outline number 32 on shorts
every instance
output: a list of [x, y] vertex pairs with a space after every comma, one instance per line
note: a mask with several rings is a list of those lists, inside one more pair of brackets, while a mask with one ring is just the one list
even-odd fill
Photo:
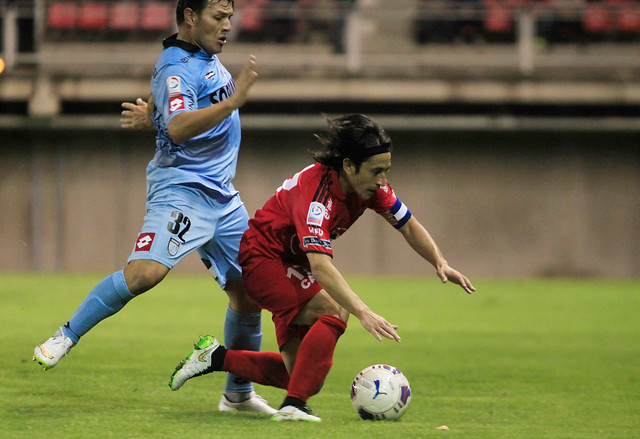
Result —
[[293, 277], [297, 278], [300, 282], [301, 288], [305, 289], [309, 288], [315, 281], [313, 276], [309, 271], [302, 267], [297, 265], [288, 267], [287, 272], [287, 277], [291, 279]]
[[191, 220], [178, 210], [174, 210], [171, 214], [171, 219], [167, 225], [167, 228], [170, 233], [177, 235], [180, 240], [184, 243], [185, 241], [184, 236], [190, 228], [191, 224]]

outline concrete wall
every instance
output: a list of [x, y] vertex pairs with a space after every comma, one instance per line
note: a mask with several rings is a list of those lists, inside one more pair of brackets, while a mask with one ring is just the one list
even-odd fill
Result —
[[[637, 149], [640, 133], [502, 132], [432, 131], [390, 132], [395, 144], [390, 180], [398, 195], [433, 234], [451, 265], [474, 277], [496, 277], [558, 275], [640, 276], [640, 153]], [[153, 134], [106, 130], [4, 130], [0, 130], [0, 203], [2, 211], [0, 270], [47, 270], [109, 272], [123, 266], [143, 221], [145, 197], [145, 168], [154, 151]], [[251, 215], [285, 179], [310, 162], [306, 150], [313, 143], [312, 130], [245, 130], [236, 183]], [[411, 251], [399, 234], [373, 213], [364, 215], [348, 233], [335, 242], [337, 265], [346, 273], [367, 273], [432, 274], [434, 270]], [[192, 255], [175, 269], [184, 272], [202, 271], [201, 263]]]

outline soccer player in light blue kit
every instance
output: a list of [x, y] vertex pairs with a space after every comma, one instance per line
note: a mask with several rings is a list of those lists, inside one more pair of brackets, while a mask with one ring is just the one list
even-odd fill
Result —
[[[261, 310], [245, 296], [237, 256], [241, 238], [248, 225], [248, 214], [233, 184], [241, 135], [238, 108], [245, 103], [249, 90], [256, 78], [255, 59], [252, 55], [235, 82], [216, 56], [226, 43], [234, 7], [233, 0], [179, 0], [176, 11], [179, 32], [163, 41], [164, 49], [157, 62], [152, 75], [153, 121], [157, 129], [155, 156], [147, 168], [147, 211], [142, 228], [125, 268], [110, 275], [93, 288], [68, 322], [46, 341], [35, 348], [34, 357], [46, 370], [54, 367], [85, 334], [98, 323], [122, 309], [127, 302], [158, 284], [176, 263], [196, 249], [209, 270], [228, 295], [230, 300], [225, 322], [225, 339], [227, 344], [246, 350], [259, 350], [261, 339]], [[230, 375], [219, 406], [220, 411], [244, 410], [272, 414], [276, 412], [254, 391], [251, 382]]]

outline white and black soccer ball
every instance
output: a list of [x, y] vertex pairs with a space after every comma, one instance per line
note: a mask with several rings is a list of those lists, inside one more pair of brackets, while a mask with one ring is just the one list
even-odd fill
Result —
[[351, 388], [351, 399], [353, 407], [361, 418], [367, 420], [398, 420], [407, 409], [411, 398], [411, 390], [407, 379], [396, 367], [380, 364], [375, 364], [364, 369], [354, 378]]

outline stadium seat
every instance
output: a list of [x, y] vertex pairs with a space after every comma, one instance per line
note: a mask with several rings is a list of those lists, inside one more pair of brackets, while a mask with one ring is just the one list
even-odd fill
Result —
[[589, 4], [586, 5], [582, 19], [584, 29], [587, 33], [596, 34], [605, 34], [610, 32], [613, 26], [612, 17], [608, 8], [599, 4]]
[[267, 5], [267, 0], [255, 0], [257, 1], [248, 2], [243, 8], [240, 17], [240, 22], [239, 24], [242, 31], [253, 32], [261, 32], [264, 27], [264, 9]]
[[107, 3], [90, 2], [81, 4], [78, 16], [77, 26], [81, 29], [94, 30], [105, 29], [108, 23], [109, 10]]
[[513, 13], [509, 8], [495, 3], [491, 3], [486, 5], [484, 24], [486, 32], [495, 33], [506, 33], [511, 32], [514, 28]]
[[50, 4], [47, 14], [47, 28], [54, 30], [61, 30], [72, 29], [76, 26], [77, 10], [77, 5], [75, 2], [63, 1]]
[[109, 28], [118, 31], [134, 31], [138, 29], [139, 21], [139, 7], [137, 3], [129, 2], [118, 2], [112, 6], [109, 19]]
[[616, 17], [616, 26], [619, 31], [630, 34], [640, 34], [640, 4], [627, 4], [619, 7]]
[[143, 4], [141, 14], [141, 22], [140, 24], [142, 29], [148, 31], [166, 31], [170, 30], [175, 19], [174, 20], [175, 5], [164, 2], [147, 2]]

